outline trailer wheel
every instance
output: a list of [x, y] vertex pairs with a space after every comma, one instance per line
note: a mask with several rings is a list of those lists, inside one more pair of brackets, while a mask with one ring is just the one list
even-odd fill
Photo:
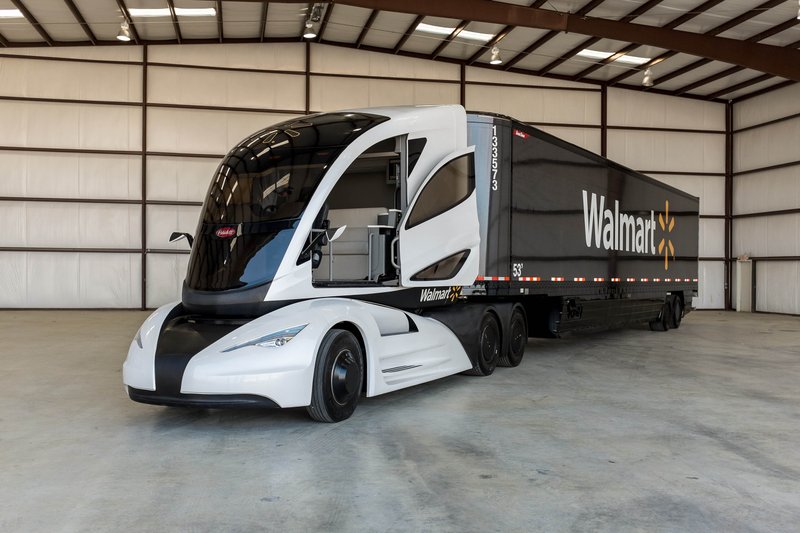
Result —
[[505, 367], [515, 367], [519, 365], [523, 357], [528, 338], [527, 325], [527, 321], [523, 312], [519, 307], [515, 307], [512, 312], [508, 329], [509, 338], [508, 349], [499, 359], [498, 364]]
[[364, 369], [363, 355], [359, 342], [351, 332], [340, 329], [331, 329], [324, 337], [317, 356], [313, 382], [311, 403], [307, 408], [307, 412], [314, 420], [322, 422], [338, 422], [349, 418], [356, 408], [360, 395]]
[[493, 373], [497, 365], [502, 345], [499, 325], [493, 313], [486, 311], [482, 317], [478, 333], [478, 361], [474, 368], [465, 372], [465, 374], [481, 376], [487, 376]]
[[649, 326], [652, 331], [668, 331], [671, 320], [670, 314], [671, 308], [668, 301], [663, 304], [658, 318], [650, 322]]
[[681, 298], [677, 296], [674, 296], [672, 307], [670, 326], [671, 328], [676, 329], [680, 327], [682, 320], [683, 310], [683, 306]]

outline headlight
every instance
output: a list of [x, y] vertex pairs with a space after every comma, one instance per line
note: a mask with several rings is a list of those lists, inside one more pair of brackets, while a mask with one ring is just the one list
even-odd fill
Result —
[[254, 340], [230, 347], [221, 351], [228, 352], [236, 350], [240, 348], [251, 346], [270, 347], [279, 347], [284, 345], [291, 341], [295, 336], [307, 326], [306, 324], [282, 330], [259, 338]]
[[141, 330], [140, 328], [137, 332], [134, 340], [140, 349], [143, 349], [142, 334]]

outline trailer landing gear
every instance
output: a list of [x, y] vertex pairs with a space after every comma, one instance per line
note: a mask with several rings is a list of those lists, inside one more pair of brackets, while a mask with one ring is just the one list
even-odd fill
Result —
[[349, 418], [356, 408], [361, 392], [361, 387], [364, 371], [363, 354], [358, 341], [351, 332], [340, 329], [332, 329], [324, 336], [318, 355], [314, 375], [311, 403], [307, 408], [308, 414], [315, 420], [322, 422], [337, 422]]
[[683, 310], [683, 306], [681, 298], [675, 295], [669, 295], [666, 299], [663, 305], [658, 318], [649, 323], [650, 329], [654, 331], [666, 331], [671, 328], [676, 330], [680, 325], [682, 320]]

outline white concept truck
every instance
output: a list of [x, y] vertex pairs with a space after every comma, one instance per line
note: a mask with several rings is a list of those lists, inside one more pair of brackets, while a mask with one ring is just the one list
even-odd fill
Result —
[[352, 415], [361, 395], [373, 396], [458, 373], [490, 375], [497, 365], [516, 366], [521, 361], [529, 334], [554, 335], [570, 330], [647, 323], [656, 331], [678, 327], [697, 290], [698, 199], [510, 118], [486, 113], [467, 113], [461, 106], [423, 106], [357, 110], [316, 114], [271, 126], [242, 141], [226, 155], [212, 179], [195, 235], [173, 234], [174, 239], [186, 236], [192, 251], [180, 301], [156, 309], [136, 334], [123, 367], [123, 379], [131, 400], [150, 404], [213, 407], [306, 407], [312, 418], [332, 423]]

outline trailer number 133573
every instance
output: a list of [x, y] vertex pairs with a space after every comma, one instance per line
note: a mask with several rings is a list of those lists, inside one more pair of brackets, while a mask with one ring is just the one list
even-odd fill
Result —
[[497, 133], [497, 125], [492, 125], [491, 151], [491, 191], [498, 191], [498, 176], [499, 164], [498, 159], [499, 145]]

